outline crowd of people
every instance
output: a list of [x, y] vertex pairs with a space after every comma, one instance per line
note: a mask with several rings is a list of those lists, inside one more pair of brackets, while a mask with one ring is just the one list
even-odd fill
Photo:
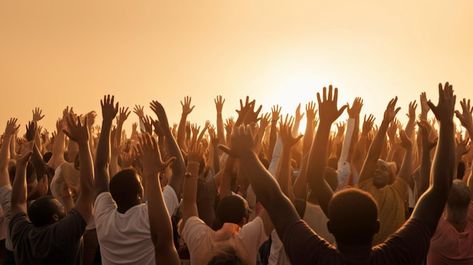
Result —
[[[304, 112], [299, 104], [294, 115], [281, 115], [281, 106], [273, 106], [270, 113], [263, 113], [254, 100], [241, 100], [235, 118], [223, 118], [224, 97], [215, 97], [216, 120], [201, 126], [191, 123], [189, 117], [194, 108], [190, 97], [183, 98], [180, 123], [170, 124], [162, 103], [152, 100], [149, 106], [154, 115], [148, 117], [143, 106], [136, 105], [133, 110], [141, 122], [133, 124], [131, 135], [127, 135], [123, 127], [132, 110], [121, 106], [113, 96], [107, 95], [101, 101], [102, 124], [97, 126], [95, 110], [80, 116], [67, 106], [51, 134], [40, 124], [44, 116], [39, 108], [34, 108], [32, 120], [26, 124], [26, 134], [19, 134], [20, 123], [14, 118], [9, 119], [1, 139], [0, 158], [0, 229], [1, 247], [0, 264], [87, 264], [239, 265], [366, 264], [473, 264], [473, 153], [469, 138], [473, 133], [473, 108], [468, 99], [462, 99], [456, 111], [456, 98], [451, 83], [439, 84], [437, 104], [430, 101], [424, 92], [407, 107], [408, 122], [403, 124], [396, 118], [401, 113], [396, 98], [389, 100], [381, 122], [368, 114], [362, 117], [363, 99], [355, 98], [352, 104], [339, 106], [337, 87], [324, 87], [316, 96], [316, 101], [307, 103]], [[303, 118], [307, 124], [303, 135], [298, 135]], [[345, 111], [349, 115], [346, 121], [337, 121]]]

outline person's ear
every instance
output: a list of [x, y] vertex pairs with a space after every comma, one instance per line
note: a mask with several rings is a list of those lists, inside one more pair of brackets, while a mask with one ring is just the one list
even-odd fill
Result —
[[59, 220], [60, 219], [58, 214], [53, 214], [52, 219], [55, 221], [53, 222], [58, 222]]

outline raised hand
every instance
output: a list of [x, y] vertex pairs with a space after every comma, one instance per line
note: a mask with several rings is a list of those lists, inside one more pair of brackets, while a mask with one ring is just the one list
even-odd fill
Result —
[[218, 113], [222, 113], [223, 106], [225, 102], [225, 99], [220, 95], [218, 96], [214, 99], [214, 100], [217, 112]]
[[192, 106], [191, 108], [191, 97], [187, 96], [186, 96], [183, 101], [180, 102], [182, 107], [182, 115], [186, 115], [186, 116], [190, 114], [193, 110], [195, 106]]
[[293, 120], [297, 123], [302, 120], [302, 119], [304, 115], [304, 113], [301, 113], [301, 104], [299, 104], [296, 109], [295, 116], [295, 120]]
[[101, 104], [102, 114], [103, 120], [111, 123], [117, 114], [118, 112], [119, 106], [118, 102], [114, 104], [114, 96], [106, 95], [108, 96], [104, 96], [103, 100], [101, 100]]
[[461, 139], [456, 138], [456, 155], [459, 161], [460, 160], [462, 156], [467, 154], [470, 150], [470, 146], [469, 145], [470, 140], [467, 136], [465, 139], [459, 138]]
[[33, 141], [35, 138], [36, 133], [37, 129], [37, 123], [34, 121], [30, 121], [26, 126], [26, 132], [25, 137], [27, 140], [28, 141]]
[[315, 120], [316, 114], [317, 112], [315, 102], [311, 101], [306, 104], [306, 116], [308, 120]]
[[87, 116], [82, 124], [81, 122], [81, 118], [79, 117], [74, 117], [74, 115], [70, 114], [66, 117], [67, 128], [69, 129], [63, 131], [70, 139], [80, 144], [82, 143], [86, 143], [87, 145], [89, 138], [89, 130], [87, 124]]
[[274, 105], [273, 107], [272, 105], [271, 112], [271, 118], [272, 122], [276, 122], [278, 121], [280, 116], [281, 108], [279, 105]]
[[270, 120], [271, 114], [270, 113], [266, 113], [262, 115], [260, 119], [260, 129], [262, 130], [266, 129], [269, 125], [270, 124]]
[[292, 129], [294, 122], [294, 118], [290, 117], [288, 116], [290, 115], [286, 115], [285, 119], [280, 121], [280, 131], [279, 131], [281, 139], [283, 143], [284, 148], [290, 149], [293, 146], [302, 138], [302, 135], [295, 137], [292, 136]]
[[462, 110], [462, 112], [458, 111], [459, 110], [455, 111], [456, 116], [459, 120], [462, 126], [466, 128], [469, 132], [469, 133], [473, 132], [473, 120], [472, 115], [473, 111], [473, 107], [471, 107], [470, 100], [464, 99], [460, 102], [460, 103]]
[[18, 120], [15, 118], [10, 118], [7, 122], [7, 124], [5, 130], [5, 136], [9, 136], [13, 135], [18, 132], [18, 130], [20, 126], [16, 124]]
[[429, 150], [433, 149], [436, 146], [437, 142], [437, 138], [436, 136], [432, 137], [433, 133], [433, 129], [432, 129], [430, 124], [425, 120], [420, 120], [417, 124], [421, 132], [425, 137], [422, 138], [422, 144]]
[[163, 129], [165, 128], [169, 128], [169, 124], [167, 116], [163, 106], [162, 105], [162, 104], [155, 100], [151, 102], [150, 106], [153, 111], [157, 116], [160, 123]]
[[454, 94], [453, 87], [447, 81], [444, 86], [440, 83], [438, 88], [439, 94], [439, 100], [437, 106], [435, 106], [430, 99], [427, 103], [432, 111], [439, 122], [452, 122], [454, 112], [456, 97]]
[[153, 119], [149, 116], [148, 115], [141, 118], [140, 119], [142, 122], [146, 133], [151, 134], [152, 134], [153, 130]]
[[235, 157], [241, 157], [246, 155], [251, 152], [254, 152], [256, 145], [254, 134], [250, 125], [240, 125], [234, 129], [231, 138], [230, 143], [230, 147], [219, 145], [220, 149], [229, 155]]
[[143, 164], [143, 171], [145, 176], [149, 176], [154, 177], [158, 173], [163, 172], [175, 159], [175, 157], [172, 157], [163, 162], [157, 141], [150, 134], [146, 133], [139, 138], [139, 143], [137, 147], [138, 156]]
[[391, 122], [389, 127], [387, 131], [387, 134], [390, 140], [391, 139], [393, 142], [396, 136], [397, 130], [400, 129], [400, 122], [396, 119]]
[[89, 127], [89, 131], [90, 130], [95, 122], [95, 119], [97, 115], [95, 111], [90, 111], [90, 112], [86, 114], [87, 120], [87, 126]]
[[323, 89], [323, 94], [322, 99], [320, 93], [317, 93], [317, 99], [319, 107], [319, 111], [320, 123], [329, 124], [331, 125], [344, 111], [348, 106], [344, 105], [339, 110], [337, 106], [338, 96], [338, 88], [333, 89], [332, 85], [330, 85], [327, 94], [327, 89], [325, 86]]
[[368, 117], [365, 114], [362, 128], [362, 134], [367, 135], [372, 129], [374, 124], [375, 118], [371, 113]]
[[347, 108], [347, 112], [350, 118], [355, 118], [359, 117], [361, 110], [363, 106], [363, 99], [360, 97], [356, 97], [352, 105]]
[[144, 107], [140, 105], [135, 105], [133, 111], [140, 119], [144, 117], [145, 116], [144, 111]]
[[187, 157], [188, 163], [193, 162], [200, 164], [203, 160], [204, 158], [204, 150], [203, 145], [199, 143], [192, 146], [189, 151]]
[[401, 141], [400, 145], [405, 149], [411, 149], [412, 147], [412, 142], [409, 138], [405, 131], [403, 130], [401, 130], [400, 133], [400, 137]]
[[126, 121], [129, 116], [131, 112], [128, 107], [121, 107], [119, 110], [119, 112], [117, 118], [117, 124], [122, 124]]
[[430, 108], [428, 104], [427, 103], [427, 97], [425, 92], [422, 92], [420, 96], [420, 104], [421, 110], [420, 119], [427, 119], [428, 112], [430, 111]]
[[384, 116], [383, 122], [390, 123], [392, 122], [397, 114], [401, 108], [400, 107], [396, 108], [396, 105], [398, 98], [396, 97], [391, 100], [390, 101], [387, 106], [385, 111]]
[[40, 121], [41, 120], [46, 116], [44, 115], [42, 115], [42, 110], [38, 107], [37, 107], [32, 110], [33, 117], [33, 121], [36, 122]]
[[405, 115], [410, 119], [408, 120], [415, 121], [416, 119], [416, 115], [417, 103], [416, 101], [412, 101], [411, 103], [410, 101], [408, 113]]

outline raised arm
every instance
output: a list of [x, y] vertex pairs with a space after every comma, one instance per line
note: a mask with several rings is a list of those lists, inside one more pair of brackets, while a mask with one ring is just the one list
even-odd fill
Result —
[[[17, 160], [15, 177], [12, 189], [11, 200], [11, 216], [21, 212], [26, 213], [27, 209], [27, 197], [26, 174], [26, 170], [29, 159], [32, 153], [29, 149], [32, 148], [26, 148], [29, 150], [25, 150], [25, 153], [20, 155], [20, 158]], [[33, 143], [29, 141], [28, 145], [32, 145]]]
[[7, 121], [7, 124], [3, 136], [3, 140], [2, 145], [0, 151], [0, 187], [10, 184], [8, 169], [8, 163], [10, 159], [10, 142], [13, 136], [19, 129], [19, 125], [16, 125], [18, 119], [12, 118]]
[[232, 135], [231, 144], [232, 149], [221, 145], [221, 149], [231, 156], [238, 158], [240, 162], [240, 167], [245, 170], [245, 175], [249, 177], [249, 180], [258, 200], [260, 201], [268, 213], [281, 239], [290, 224], [300, 219], [291, 201], [284, 195], [274, 177], [267, 171], [259, 160], [255, 150], [256, 146], [255, 139], [250, 126], [240, 126], [235, 129]]
[[185, 223], [190, 217], [194, 216], [198, 216], [197, 199], [197, 184], [200, 162], [203, 155], [203, 150], [201, 145], [196, 144], [189, 151], [187, 159], [187, 172], [185, 176], [184, 185], [184, 190], [182, 204], [182, 219], [181, 228], [184, 227]]
[[120, 154], [120, 151], [122, 143], [121, 143], [123, 127], [124, 122], [126, 121], [130, 114], [129, 108], [121, 107], [117, 116], [116, 121], [117, 125], [115, 131], [114, 137], [110, 140], [113, 141], [112, 145], [113, 147], [111, 151], [110, 174], [112, 176], [117, 173], [120, 169], [119, 165], [118, 164], [118, 158]]
[[292, 136], [293, 130], [293, 119], [288, 117], [286, 114], [286, 118], [280, 122], [280, 136], [283, 145], [282, 150], [282, 155], [279, 161], [279, 168], [277, 178], [279, 184], [284, 194], [292, 200], [296, 199], [295, 198], [292, 183], [290, 166], [291, 158], [291, 152], [294, 145], [299, 141], [302, 136], [294, 137]]
[[393, 120], [400, 109], [401, 108], [396, 108], [397, 97], [389, 102], [385, 111], [383, 120], [369, 149], [368, 154], [366, 158], [363, 166], [360, 173], [359, 183], [372, 178], [373, 174], [376, 169], [376, 165], [382, 151], [383, 146], [385, 142], [386, 133], [389, 125]]
[[166, 145], [170, 156], [175, 157], [175, 161], [171, 166], [172, 172], [172, 176], [169, 181], [169, 185], [173, 188], [179, 198], [181, 197], [183, 184], [184, 180], [185, 171], [186, 169], [184, 159], [177, 142], [172, 133], [170, 129], [168, 119], [165, 111], [163, 106], [157, 101], [151, 101], [151, 108], [157, 116], [160, 124], [161, 130], [164, 135]]
[[101, 100], [102, 116], [103, 120], [102, 121], [101, 133], [99, 139], [96, 158], [95, 165], [95, 196], [96, 196], [103, 192], [107, 192], [109, 189], [109, 184], [110, 178], [109, 174], [110, 152], [110, 136], [111, 132], [112, 122], [118, 112], [118, 102], [114, 105], [114, 96], [107, 95]]
[[58, 120], [56, 123], [56, 135], [54, 139], [53, 147], [52, 152], [52, 156], [49, 162], [48, 163], [49, 166], [55, 169], [65, 162], [64, 156], [65, 148], [65, 135], [63, 132], [63, 128], [64, 118], [67, 114], [69, 112], [68, 107], [64, 112], [63, 118]]
[[410, 183], [413, 181], [411, 175], [412, 177], [413, 155], [413, 144], [406, 131], [401, 131], [400, 136], [401, 141], [401, 145], [405, 151], [405, 152], [402, 164], [399, 171], [398, 176], [406, 181], [406, 183]]
[[177, 137], [177, 141], [178, 145], [182, 148], [185, 148], [185, 146], [186, 124], [188, 115], [192, 112], [195, 106], [191, 106], [191, 97], [186, 97], [185, 96], [184, 101], [185, 102], [181, 101], [182, 111], [181, 118], [179, 123]]
[[217, 130], [217, 137], [219, 141], [220, 145], [221, 144], [225, 143], [225, 139], [224, 126], [222, 113], [224, 102], [225, 104], [225, 99], [221, 96], [217, 96], [214, 100], [216, 108], [217, 116], [216, 120]]
[[75, 119], [73, 115], [69, 115], [66, 119], [68, 130], [64, 132], [70, 139], [78, 144], [79, 148], [80, 170], [80, 191], [79, 196], [75, 204], [74, 209], [78, 211], [85, 220], [89, 220], [92, 215], [92, 206], [94, 198], [93, 182], [94, 176], [94, 169], [89, 144], [89, 132], [87, 124], [87, 117], [84, 123], [81, 123], [80, 118]]
[[173, 235], [171, 219], [167, 210], [165, 204], [159, 179], [159, 174], [163, 174], [163, 172], [170, 163], [175, 159], [171, 158], [165, 162], [162, 160], [157, 141], [148, 134], [144, 134], [141, 138], [138, 147], [138, 152], [143, 165], [143, 177], [147, 179], [146, 182], [148, 186], [146, 190], [148, 201], [148, 211], [150, 227], [151, 237], [155, 250], [155, 260], [161, 264], [165, 264], [176, 265], [180, 264], [179, 257], [173, 241]]
[[426, 191], [429, 186], [430, 179], [431, 159], [430, 155], [432, 148], [434, 148], [436, 144], [435, 142], [430, 142], [429, 139], [430, 129], [431, 131], [430, 124], [426, 120], [422, 120], [418, 122], [421, 144], [421, 154], [420, 177], [420, 181], [418, 187], [418, 194], [422, 194]]
[[344, 111], [347, 107], [346, 105], [339, 109], [337, 108], [338, 94], [338, 88], [333, 89], [331, 85], [329, 85], [328, 92], [326, 87], [323, 88], [323, 95], [322, 99], [320, 93], [317, 93], [317, 97], [319, 108], [319, 113], [320, 121], [318, 129], [316, 133], [310, 154], [307, 171], [309, 184], [311, 191], [317, 196], [320, 205], [326, 214], [328, 213], [328, 204], [332, 197], [333, 191], [324, 178], [328, 157], [328, 144], [330, 132], [332, 124]]
[[274, 149], [276, 144], [277, 136], [277, 123], [279, 119], [281, 110], [281, 107], [277, 105], [275, 106], [273, 106], [271, 110], [271, 120], [270, 135], [269, 152], [268, 157], [272, 157]]
[[454, 175], [455, 169], [455, 153], [453, 116], [456, 97], [453, 92], [452, 86], [447, 82], [444, 87], [439, 83], [439, 100], [436, 107], [431, 101], [428, 102], [429, 106], [434, 114], [440, 125], [440, 132], [435, 156], [432, 169], [431, 186], [421, 197], [412, 215], [414, 219], [419, 219], [425, 222], [431, 223], [436, 225], [440, 217], [444, 210], [445, 205]]

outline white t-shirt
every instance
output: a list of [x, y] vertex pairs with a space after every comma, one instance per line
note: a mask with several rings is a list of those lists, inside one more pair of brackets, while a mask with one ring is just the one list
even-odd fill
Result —
[[[147, 204], [143, 203], [135, 206], [129, 209], [123, 214], [118, 212], [116, 203], [109, 192], [103, 192], [97, 196], [94, 206], [94, 215], [97, 235], [100, 246], [102, 260], [102, 264], [132, 264], [155, 265], [155, 261], [154, 246], [151, 239], [148, 210]], [[163, 190], [163, 196], [168, 212], [174, 213], [178, 205], [178, 199], [172, 187], [166, 186]]]
[[216, 232], [206, 225], [201, 219], [196, 216], [193, 216], [186, 221], [182, 230], [181, 235], [189, 250], [190, 256], [190, 263], [193, 265], [207, 265], [208, 263], [217, 252], [223, 244], [230, 246], [238, 244], [242, 245], [248, 256], [251, 265], [256, 265], [258, 251], [260, 247], [268, 238], [265, 232], [263, 220], [259, 217], [257, 217], [252, 221], [243, 226], [237, 236], [223, 242], [217, 242], [215, 239], [215, 234]]

